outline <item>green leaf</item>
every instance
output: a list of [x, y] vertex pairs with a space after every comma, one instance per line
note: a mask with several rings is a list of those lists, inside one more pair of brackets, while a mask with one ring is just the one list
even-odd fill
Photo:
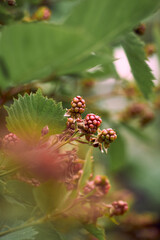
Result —
[[29, 228], [25, 228], [21, 230], [14, 232], [11, 233], [4, 236], [0, 237], [1, 240], [35, 240], [35, 236], [36, 236], [38, 232], [33, 229], [32, 227], [27, 227]]
[[144, 45], [140, 40], [135, 34], [128, 34], [122, 44], [128, 58], [132, 71], [134, 77], [140, 89], [145, 97], [148, 98], [152, 91], [152, 88], [154, 85], [152, 81], [153, 80], [155, 79], [152, 73], [151, 74], [151, 70], [145, 61], [146, 59], [146, 57], [144, 49]]
[[132, 29], [144, 18], [145, 18], [152, 13], [160, 6], [159, 0], [154, 1], [150, 0], [142, 0], [140, 1], [136, 0], [132, 1], [124, 0], [119, 1], [115, 0], [100, 0], [102, 1], [94, 0], [81, 0], [73, 9], [72, 13], [66, 22], [67, 26], [73, 26], [77, 29], [78, 28], [82, 30], [83, 28], [88, 33], [94, 37], [96, 47], [100, 46], [101, 43], [106, 44], [112, 42], [116, 38], [128, 31]]
[[91, 147], [88, 152], [85, 159], [85, 163], [83, 169], [83, 173], [79, 181], [79, 188], [82, 189], [85, 185], [90, 176], [90, 175], [92, 172], [93, 158], [92, 154], [93, 150], [93, 148]]
[[124, 139], [121, 135], [118, 134], [118, 137], [116, 141], [112, 144], [111, 145], [108, 152], [110, 158], [109, 161], [109, 165], [110, 171], [116, 171], [114, 172], [121, 170], [124, 166], [127, 160], [126, 145], [126, 143]]
[[[0, 40], [0, 69], [0, 86], [4, 89], [8, 87], [26, 83], [36, 79], [41, 79], [49, 75], [54, 72], [56, 75], [60, 75], [74, 72], [74, 67], [79, 71], [85, 71], [88, 67], [88, 60], [92, 51], [96, 53], [100, 50], [102, 50], [106, 45], [109, 50], [111, 44], [124, 34], [128, 32], [136, 26], [141, 21], [153, 12], [159, 5], [159, 0], [140, 0], [142, 1], [136, 0], [132, 1], [124, 0], [119, 1], [115, 0], [81, 0], [76, 6], [72, 8], [72, 12], [65, 23], [56, 25], [45, 23], [20, 23], [7, 26], [3, 28]], [[83, 65], [83, 61], [87, 61], [85, 65]], [[81, 65], [80, 69], [76, 68]]]
[[44, 126], [48, 125], [49, 129], [49, 134], [55, 134], [60, 133], [64, 130], [65, 126], [65, 120], [64, 116], [65, 110], [63, 110], [61, 103], [56, 104], [53, 99], [48, 99], [47, 97], [43, 97], [41, 91], [39, 90], [34, 94], [29, 94], [31, 95], [25, 94], [23, 97], [19, 94], [18, 100], [14, 99], [14, 103], [9, 107], [5, 107], [8, 113], [8, 117], [6, 119], [7, 123], [7, 127], [9, 131], [14, 133], [18, 136], [29, 141], [34, 140], [38, 140], [41, 135], [41, 131]]
[[32, 190], [36, 201], [39, 207], [44, 213], [48, 213], [52, 212], [58, 207], [59, 207], [65, 196], [67, 192], [65, 187], [64, 184], [56, 181], [50, 180], [50, 181], [43, 183], [38, 187]]
[[154, 30], [154, 36], [156, 44], [157, 51], [159, 59], [160, 59], [160, 31], [158, 25]]
[[35, 239], [36, 240], [45, 240], [43, 239], [50, 240], [63, 240], [63, 238], [60, 233], [60, 232], [55, 229], [51, 224], [44, 224], [40, 226], [35, 228], [38, 232], [38, 234]]
[[[51, 74], [56, 75], [60, 75], [62, 71], [64, 75], [64, 68], [68, 72], [70, 67], [72, 67], [74, 62], [75, 57], [79, 56], [88, 47], [89, 41], [89, 37], [87, 33], [79, 32], [78, 30], [65, 26], [65, 27], [61, 25], [55, 26], [53, 24], [39, 23], [18, 23], [20, 24], [15, 24], [5, 27], [2, 31], [2, 35], [0, 41], [0, 57], [2, 64], [0, 64], [1, 71], [0, 72], [0, 86], [4, 89], [10, 86], [14, 86], [26, 83], [32, 80], [41, 79]], [[85, 41], [84, 38], [84, 33], [85, 35]], [[86, 52], [89, 54], [89, 51]]]
[[106, 240], [105, 231], [102, 227], [94, 225], [95, 224], [85, 224], [83, 225], [85, 229], [99, 240]]

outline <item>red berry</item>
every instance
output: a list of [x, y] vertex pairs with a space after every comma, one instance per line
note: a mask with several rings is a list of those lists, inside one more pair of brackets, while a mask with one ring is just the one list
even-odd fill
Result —
[[80, 114], [84, 112], [86, 104], [85, 106], [85, 100], [81, 98], [83, 97], [79, 96], [76, 96], [78, 97], [74, 97], [71, 103], [72, 109], [71, 107], [71, 112], [74, 113], [80, 113]]
[[98, 116], [94, 114], [90, 113], [91, 114], [87, 114], [87, 116], [85, 118], [84, 124], [85, 124], [84, 128], [87, 132], [88, 133], [93, 134], [94, 132], [95, 134], [98, 128], [102, 122], [101, 118]]

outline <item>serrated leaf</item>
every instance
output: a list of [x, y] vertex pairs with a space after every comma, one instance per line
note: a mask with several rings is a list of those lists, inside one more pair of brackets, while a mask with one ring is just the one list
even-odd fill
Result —
[[34, 193], [35, 200], [40, 209], [45, 213], [49, 213], [54, 211], [60, 205], [64, 198], [66, 194], [66, 189], [63, 183], [58, 182], [56, 181], [50, 180], [50, 181], [43, 183], [38, 187], [33, 190], [33, 195]]
[[1, 240], [35, 240], [35, 236], [36, 236], [38, 232], [33, 229], [32, 227], [27, 227], [29, 228], [25, 228], [21, 230], [14, 232], [11, 233], [4, 236], [0, 237]]
[[9, 131], [14, 133], [18, 136], [29, 141], [34, 140], [38, 140], [41, 135], [41, 131], [44, 126], [48, 125], [49, 129], [49, 134], [55, 134], [60, 133], [65, 127], [65, 121], [64, 115], [65, 111], [62, 107], [61, 103], [56, 104], [54, 100], [43, 96], [39, 89], [35, 94], [31, 93], [30, 95], [26, 94], [23, 97], [19, 94], [18, 100], [14, 99], [14, 103], [9, 107], [5, 107], [8, 113], [8, 117], [6, 119], [7, 123], [7, 127]]
[[146, 57], [144, 49], [144, 45], [138, 37], [134, 34], [128, 34], [122, 44], [125, 51], [132, 70], [133, 75], [141, 91], [146, 98], [148, 98], [152, 91], [152, 88], [154, 85], [152, 81], [153, 80], [155, 79], [152, 73], [151, 74], [151, 70], [149, 67], [146, 62]]
[[101, 227], [99, 226], [97, 226], [93, 224], [87, 224], [83, 225], [85, 229], [99, 240], [106, 240], [105, 230]]
[[90, 176], [90, 175], [92, 172], [93, 158], [92, 154], [93, 150], [93, 148], [91, 147], [88, 152], [85, 159], [85, 163], [83, 169], [83, 173], [79, 181], [79, 189], [82, 189], [85, 185]]

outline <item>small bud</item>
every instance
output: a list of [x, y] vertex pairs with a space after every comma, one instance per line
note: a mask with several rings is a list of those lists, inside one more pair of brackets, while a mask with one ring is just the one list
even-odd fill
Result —
[[111, 210], [110, 214], [111, 218], [112, 216], [116, 216], [123, 215], [128, 209], [128, 204], [125, 202], [121, 200], [117, 201], [116, 201], [112, 203], [112, 207], [114, 207], [109, 210]]
[[138, 35], [144, 35], [144, 34], [146, 30], [146, 25], [142, 23], [143, 24], [140, 24], [135, 30], [134, 28], [134, 32]]
[[42, 137], [48, 134], [49, 132], [49, 128], [50, 127], [46, 126], [42, 129], [41, 134]]
[[40, 7], [39, 7], [37, 11], [34, 13], [33, 18], [34, 19], [40, 21], [44, 20], [48, 20], [51, 16], [51, 11], [48, 7], [44, 6]]

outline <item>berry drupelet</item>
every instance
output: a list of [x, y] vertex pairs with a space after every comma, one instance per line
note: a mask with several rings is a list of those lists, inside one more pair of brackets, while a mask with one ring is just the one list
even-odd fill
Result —
[[85, 100], [80, 96], [76, 96], [78, 97], [74, 97], [71, 103], [72, 108], [71, 106], [71, 112], [77, 114], [77, 113], [82, 114], [85, 110], [86, 105], [85, 104]]
[[87, 115], [85, 118], [84, 125], [84, 129], [87, 133], [92, 134], [96, 133], [99, 126], [101, 125], [102, 121], [100, 117], [99, 116], [92, 113], [88, 114]]

